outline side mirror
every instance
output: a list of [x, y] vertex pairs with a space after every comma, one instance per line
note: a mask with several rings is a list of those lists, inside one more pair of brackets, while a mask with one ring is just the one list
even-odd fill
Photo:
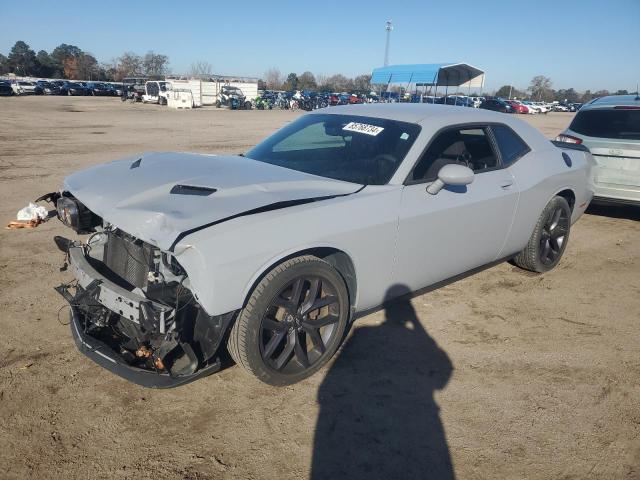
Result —
[[434, 195], [447, 185], [454, 186], [463, 186], [471, 184], [474, 178], [474, 171], [465, 166], [457, 164], [448, 164], [441, 168], [438, 173], [438, 179], [429, 185], [426, 190], [430, 194]]

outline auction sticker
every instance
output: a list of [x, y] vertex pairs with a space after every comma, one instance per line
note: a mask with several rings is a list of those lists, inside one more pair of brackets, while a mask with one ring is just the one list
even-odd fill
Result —
[[384, 130], [384, 128], [377, 126], [368, 124], [353, 122], [351, 122], [343, 127], [343, 130], [361, 133], [373, 136], [376, 136]]

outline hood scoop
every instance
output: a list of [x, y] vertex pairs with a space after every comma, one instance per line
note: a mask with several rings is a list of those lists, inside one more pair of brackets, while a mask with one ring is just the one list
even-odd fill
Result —
[[190, 185], [176, 184], [170, 191], [171, 194], [182, 195], [208, 196], [216, 192], [217, 188]]

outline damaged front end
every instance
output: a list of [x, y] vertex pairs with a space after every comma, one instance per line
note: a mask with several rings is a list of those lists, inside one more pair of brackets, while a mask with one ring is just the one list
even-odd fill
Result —
[[189, 278], [172, 254], [134, 237], [99, 219], [91, 227], [94, 231], [84, 244], [59, 237], [55, 239], [57, 246], [67, 254], [67, 263], [76, 278], [74, 282], [55, 287], [71, 306], [71, 329], [79, 349], [100, 365], [133, 382], [147, 387], [166, 388], [179, 385], [219, 370], [221, 366], [219, 350], [234, 313], [210, 317], [200, 306], [190, 290]]

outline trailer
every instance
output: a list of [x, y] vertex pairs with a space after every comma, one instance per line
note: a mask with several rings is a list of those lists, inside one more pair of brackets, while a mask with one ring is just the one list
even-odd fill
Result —
[[199, 78], [171, 77], [170, 75], [166, 80], [171, 83], [171, 88], [181, 90], [187, 90], [191, 91], [193, 98], [193, 107], [207, 106], [211, 106], [216, 104], [218, 97], [224, 86], [230, 86], [239, 88], [243, 93], [247, 100], [250, 101], [258, 96], [258, 78], [238, 77], [216, 75]]

